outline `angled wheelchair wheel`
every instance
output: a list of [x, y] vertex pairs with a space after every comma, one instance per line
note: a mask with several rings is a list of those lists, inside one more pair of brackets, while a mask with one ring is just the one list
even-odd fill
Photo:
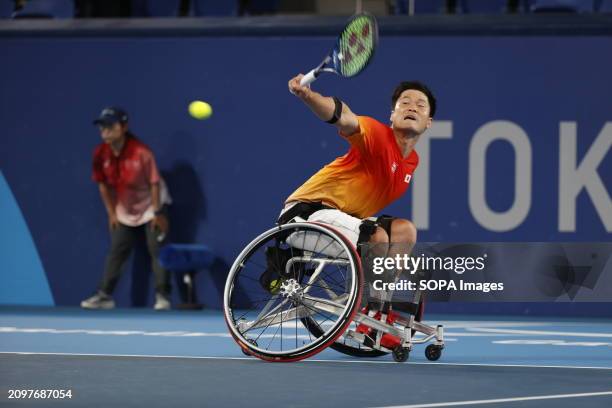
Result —
[[[224, 291], [224, 316], [232, 336], [246, 353], [264, 360], [273, 361], [297, 361], [311, 356], [321, 351], [338, 339], [350, 324], [360, 305], [363, 274], [359, 258], [353, 246], [344, 236], [325, 225], [305, 222], [285, 224], [268, 230], [255, 239], [239, 254], [229, 272]], [[316, 327], [321, 331], [313, 334], [312, 327]]]

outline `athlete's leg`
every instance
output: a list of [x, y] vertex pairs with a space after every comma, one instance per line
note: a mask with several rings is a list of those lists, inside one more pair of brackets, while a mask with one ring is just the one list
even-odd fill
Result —
[[375, 275], [373, 272], [374, 260], [384, 258], [388, 255], [389, 245], [389, 237], [384, 228], [378, 226], [375, 231], [371, 236], [368, 244], [363, 247], [361, 253], [367, 285], [367, 291], [368, 295], [367, 302], [371, 311], [380, 310], [387, 298], [386, 291], [374, 289], [373, 282], [379, 278], [386, 282], [388, 277], [383, 275]]
[[[416, 228], [413, 223], [405, 219], [393, 219], [390, 224], [385, 227], [390, 233], [388, 240], [388, 249], [385, 256], [389, 258], [394, 259], [398, 256], [403, 259], [404, 255], [409, 257], [416, 242], [417, 232]], [[370, 292], [375, 294], [378, 305], [373, 306], [379, 310], [386, 310], [391, 303], [394, 292], [390, 290], [379, 291], [371, 290]], [[377, 276], [376, 279], [381, 279], [385, 282], [396, 282], [399, 278], [401, 270], [385, 270], [383, 275]], [[372, 248], [380, 247], [376, 252], [382, 253], [383, 248], [379, 243]]]
[[[391, 236], [389, 248], [388, 257], [395, 257], [398, 255], [403, 258], [405, 255], [410, 256], [417, 239], [417, 229], [411, 221], [404, 219], [394, 219], [391, 224]], [[399, 277], [400, 271], [396, 271], [395, 280]]]
[[388, 257], [394, 257], [397, 255], [403, 256], [404, 255], [410, 255], [417, 239], [417, 229], [411, 221], [404, 219], [394, 219], [391, 224], [391, 230], [390, 245], [388, 255]]
[[[377, 227], [375, 232], [370, 238], [370, 243], [375, 244], [388, 244], [389, 242], [389, 238], [386, 232], [383, 228], [379, 227]], [[384, 245], [380, 247], [384, 249]]]

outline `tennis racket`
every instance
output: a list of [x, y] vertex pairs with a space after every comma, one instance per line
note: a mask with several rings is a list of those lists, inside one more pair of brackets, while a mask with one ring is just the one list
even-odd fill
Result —
[[378, 42], [378, 26], [375, 17], [367, 13], [361, 13], [352, 17], [343, 29], [330, 53], [324, 59], [321, 64], [306, 74], [300, 81], [300, 85], [305, 86], [315, 81], [322, 72], [329, 72], [337, 74], [343, 77], [352, 77], [363, 71], [372, 59]]

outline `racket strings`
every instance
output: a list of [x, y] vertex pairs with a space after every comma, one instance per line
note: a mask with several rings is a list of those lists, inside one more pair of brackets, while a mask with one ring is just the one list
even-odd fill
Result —
[[372, 28], [375, 23], [371, 18], [365, 16], [361, 16], [352, 21], [345, 29], [341, 36], [340, 41], [341, 62], [340, 66], [341, 74], [348, 77], [353, 76], [360, 72], [368, 63], [373, 53], [375, 46], [375, 41], [374, 34], [376, 30]]

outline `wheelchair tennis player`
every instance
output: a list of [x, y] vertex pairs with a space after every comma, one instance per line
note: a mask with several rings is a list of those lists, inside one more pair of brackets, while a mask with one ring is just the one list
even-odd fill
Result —
[[[409, 220], [386, 216], [373, 216], [406, 192], [418, 163], [418, 156], [414, 147], [420, 136], [431, 126], [436, 104], [435, 98], [426, 86], [418, 82], [401, 82], [393, 92], [390, 127], [366, 116], [356, 116], [338, 97], [326, 97], [301, 84], [305, 76], [299, 75], [289, 81], [289, 91], [298, 97], [321, 119], [337, 127], [341, 136], [349, 142], [349, 152], [324, 167], [288, 197], [275, 226], [256, 237], [237, 256], [228, 273], [224, 293], [224, 316], [231, 334], [244, 353], [267, 361], [282, 362], [298, 361], [316, 354], [328, 347], [347, 355], [358, 357], [378, 357], [391, 353], [396, 362], [406, 361], [413, 345], [431, 342], [425, 349], [426, 358], [432, 362], [440, 358], [444, 345], [443, 326], [432, 327], [420, 322], [424, 304], [420, 290], [410, 291], [411, 301], [396, 302], [391, 291], [374, 285], [379, 281], [392, 283], [398, 279], [400, 271], [392, 267], [381, 275], [371, 267], [382, 257], [407, 258], [416, 243], [417, 230]], [[410, 271], [412, 277], [421, 280], [427, 271]], [[368, 298], [363, 298], [363, 289], [368, 289]], [[409, 316], [402, 316], [398, 311], [407, 312]], [[415, 333], [422, 333], [422, 337], [414, 338]]]
[[[336, 127], [341, 137], [347, 140], [350, 146], [348, 152], [322, 168], [289, 196], [277, 222], [282, 225], [297, 217], [313, 222], [328, 224], [344, 235], [357, 248], [363, 248], [365, 243], [370, 250], [368, 254], [361, 253], [362, 259], [378, 256], [391, 257], [409, 255], [417, 239], [417, 231], [413, 223], [406, 219], [386, 216], [372, 217], [404, 194], [408, 188], [419, 160], [415, 147], [421, 135], [431, 127], [436, 110], [436, 99], [428, 87], [419, 82], [402, 82], [392, 91], [390, 125], [384, 124], [370, 117], [355, 115], [346, 104], [337, 97], [324, 96], [308, 87], [299, 85], [303, 75], [299, 74], [288, 82], [289, 91], [306, 104], [318, 118]], [[370, 315], [388, 312], [392, 293], [385, 291], [375, 291], [371, 287], [367, 310]], [[371, 268], [366, 267], [366, 281], [372, 282]], [[387, 275], [386, 279], [395, 279]]]

